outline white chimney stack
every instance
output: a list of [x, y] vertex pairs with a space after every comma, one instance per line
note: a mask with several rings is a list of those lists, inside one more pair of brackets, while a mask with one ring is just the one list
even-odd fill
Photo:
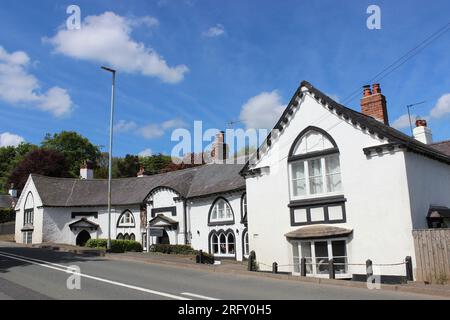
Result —
[[425, 120], [419, 119], [417, 120], [416, 121], [416, 126], [413, 130], [413, 135], [415, 139], [425, 144], [431, 144], [432, 142], [432, 131], [427, 126], [427, 121]]
[[94, 177], [94, 173], [93, 166], [92, 162], [88, 160], [89, 161], [84, 161], [84, 162], [80, 167], [80, 178], [83, 179], [93, 179]]
[[10, 188], [8, 194], [9, 192], [9, 195], [13, 198], [17, 198], [17, 190], [14, 188], [14, 184], [11, 184]]

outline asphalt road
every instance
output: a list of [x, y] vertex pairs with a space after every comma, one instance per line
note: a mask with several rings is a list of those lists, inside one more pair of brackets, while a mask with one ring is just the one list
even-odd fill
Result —
[[[14, 245], [0, 242], [0, 299], [134, 299], [150, 299], [154, 300], [169, 299], [183, 299], [206, 300], [210, 299], [243, 300], [268, 299], [388, 299], [435, 299], [435, 297], [422, 295], [378, 290], [371, 290], [296, 282], [284, 280], [267, 279], [237, 275], [216, 273], [205, 271], [127, 261], [108, 260], [101, 257], [82, 257], [67, 253], [39, 249], [18, 247]], [[67, 272], [69, 266], [79, 267], [80, 289], [68, 289], [67, 280], [72, 286], [77, 284], [73, 272]]]

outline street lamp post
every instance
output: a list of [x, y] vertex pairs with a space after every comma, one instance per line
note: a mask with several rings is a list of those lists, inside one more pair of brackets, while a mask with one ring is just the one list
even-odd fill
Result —
[[113, 137], [113, 121], [114, 115], [115, 93], [115, 82], [116, 70], [107, 67], [101, 66], [102, 69], [112, 73], [112, 88], [111, 99], [110, 122], [110, 126], [109, 149], [109, 154], [108, 177], [108, 230], [107, 249], [110, 250], [111, 248], [111, 198], [112, 200], [111, 193], [112, 169], [112, 159]]

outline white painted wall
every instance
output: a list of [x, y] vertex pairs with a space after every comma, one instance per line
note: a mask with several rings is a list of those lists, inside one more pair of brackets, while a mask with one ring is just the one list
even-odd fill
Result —
[[229, 229], [233, 230], [235, 238], [235, 244], [236, 258], [239, 262], [243, 260], [242, 243], [242, 237], [245, 227], [241, 222], [241, 199], [243, 192], [237, 192], [230, 194], [225, 194], [221, 196], [228, 201], [232, 209], [234, 216], [234, 223], [230, 223], [225, 225], [214, 225], [208, 226], [208, 217], [211, 206], [218, 197], [210, 197], [194, 199], [188, 202], [188, 206], [190, 221], [190, 229], [192, 237], [191, 242], [194, 249], [200, 250], [210, 253], [209, 242], [208, 238], [211, 231], [217, 231], [221, 230], [225, 231]]
[[[382, 144], [388, 142], [378, 138], [344, 120], [318, 103], [307, 94], [300, 106], [290, 119], [287, 127], [273, 143], [265, 156], [253, 168], [269, 166], [269, 172], [260, 176], [247, 178], [248, 216], [250, 250], [255, 250], [261, 269], [268, 271], [275, 260], [280, 265], [292, 264], [292, 247], [285, 237], [286, 233], [299, 228], [290, 226], [289, 198], [288, 157], [289, 149], [300, 132], [308, 126], [316, 126], [328, 132], [335, 140], [340, 151], [340, 158], [343, 193], [347, 200], [346, 205], [347, 223], [333, 225], [355, 230], [348, 244], [348, 260], [352, 263], [364, 263], [369, 258], [375, 263], [389, 263], [400, 262], [408, 255], [414, 256], [411, 231], [412, 227], [410, 215], [408, 186], [403, 152], [390, 153], [368, 159], [362, 149], [366, 147]], [[384, 274], [404, 274], [404, 267], [385, 267], [380, 271]], [[351, 267], [350, 273], [365, 273], [365, 268]], [[282, 271], [292, 271], [292, 266], [279, 269]]]

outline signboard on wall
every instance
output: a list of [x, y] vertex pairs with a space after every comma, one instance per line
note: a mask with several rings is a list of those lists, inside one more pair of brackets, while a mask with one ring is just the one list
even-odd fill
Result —
[[152, 236], [157, 237], [162, 237], [163, 235], [163, 228], [149, 228], [150, 234], [148, 235]]

